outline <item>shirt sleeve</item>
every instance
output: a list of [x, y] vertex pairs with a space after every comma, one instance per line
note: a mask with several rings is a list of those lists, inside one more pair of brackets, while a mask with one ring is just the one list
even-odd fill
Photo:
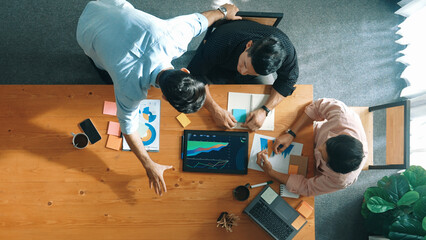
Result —
[[203, 15], [198, 13], [193, 14], [180, 16], [167, 20], [167, 26], [169, 30], [168, 33], [176, 46], [182, 50], [186, 51], [188, 45], [191, 40], [195, 37], [200, 35], [206, 30], [208, 26], [208, 22], [207, 18]]
[[[122, 133], [127, 134], [131, 134], [137, 131], [139, 127], [139, 109], [140, 101], [136, 101], [131, 99], [125, 95], [121, 94], [116, 90], [115, 97], [116, 95], [117, 113], [117, 117], [119, 121]], [[147, 90], [144, 90], [145, 97], [146, 99]]]
[[287, 182], [286, 187], [288, 191], [305, 196], [316, 196], [322, 194], [334, 192], [342, 189], [347, 188], [335, 182], [334, 183], [333, 179], [327, 176], [323, 175], [316, 176], [308, 179], [301, 175], [295, 175], [291, 174]]
[[313, 102], [305, 108], [305, 112], [311, 119], [315, 121], [334, 120], [339, 120], [339, 119], [342, 115], [348, 111], [348, 107], [343, 103], [342, 102], [335, 99], [327, 98], [323, 98], [321, 99], [317, 99], [319, 100]]
[[289, 55], [291, 59], [287, 59], [283, 63], [281, 67], [277, 71], [277, 78], [273, 84], [273, 88], [279, 93], [283, 96], [286, 97], [292, 94], [295, 89], [294, 85], [296, 84], [298, 78], [299, 72], [297, 57], [294, 48], [293, 49], [293, 53]]

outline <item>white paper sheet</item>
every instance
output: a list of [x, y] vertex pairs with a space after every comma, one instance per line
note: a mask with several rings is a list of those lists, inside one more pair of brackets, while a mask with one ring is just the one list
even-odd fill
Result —
[[[292, 142], [290, 146], [280, 154], [275, 155], [275, 153], [270, 154], [269, 160], [271, 163], [273, 169], [279, 172], [284, 173], [288, 173], [289, 162], [290, 160], [290, 155], [301, 155], [303, 147], [303, 144], [295, 142]], [[253, 140], [250, 157], [249, 161], [248, 168], [260, 171], [263, 171], [260, 166], [258, 166], [256, 162], [257, 158], [257, 153], [261, 151], [266, 148], [267, 150], [267, 140], [275, 140], [275, 138], [263, 135], [255, 134]], [[266, 147], [264, 146], [266, 142]]]
[[[232, 113], [232, 109], [245, 109], [248, 117], [249, 113], [261, 107], [266, 102], [269, 97], [269, 94], [256, 94], [242, 93], [228, 92], [228, 105], [227, 109]], [[273, 109], [266, 118], [262, 126], [259, 130], [267, 130], [274, 131], [274, 126], [275, 110]], [[241, 127], [242, 123], [237, 123], [235, 128], [240, 129], [248, 129]]]

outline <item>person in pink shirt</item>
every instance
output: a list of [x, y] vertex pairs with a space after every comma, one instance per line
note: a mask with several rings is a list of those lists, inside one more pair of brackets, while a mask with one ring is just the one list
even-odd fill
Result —
[[305, 127], [312, 124], [314, 125], [314, 154], [316, 175], [311, 178], [307, 178], [301, 175], [285, 174], [275, 171], [268, 160], [267, 149], [262, 151], [257, 154], [257, 164], [263, 169], [266, 174], [284, 184], [289, 191], [298, 194], [306, 196], [313, 196], [333, 192], [347, 187], [354, 183], [357, 179], [367, 158], [367, 145], [366, 136], [359, 116], [342, 102], [334, 99], [323, 98], [313, 102], [305, 108], [304, 114], [294, 122], [290, 129], [276, 139], [273, 148], [276, 154], [280, 153], [286, 149], [296, 137], [298, 132]]

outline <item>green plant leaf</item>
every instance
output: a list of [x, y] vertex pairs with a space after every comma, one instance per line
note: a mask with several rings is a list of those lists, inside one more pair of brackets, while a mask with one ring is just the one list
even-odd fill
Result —
[[382, 213], [395, 208], [396, 207], [394, 203], [389, 202], [377, 196], [372, 196], [367, 202], [367, 206], [370, 211], [374, 213]]
[[388, 185], [389, 183], [390, 185], [390, 180], [388, 176], [384, 176], [382, 179], [377, 182], [377, 186], [380, 187], [384, 187]]
[[410, 189], [413, 190], [416, 186], [417, 188], [417, 181], [416, 174], [414, 172], [408, 171], [406, 171], [402, 173], [408, 180], [409, 181]]
[[382, 213], [378, 214], [370, 212], [368, 213], [370, 213], [364, 223], [364, 225], [368, 233], [374, 235], [379, 235], [388, 236], [389, 232], [390, 226], [394, 221], [395, 218], [393, 212], [396, 210], [389, 210], [389, 211]]
[[423, 186], [419, 186], [414, 189], [414, 191], [418, 192], [420, 196], [421, 199], [422, 197], [426, 196], [426, 185], [421, 185]]
[[389, 184], [384, 187], [387, 191], [389, 194], [392, 201], [392, 202], [397, 203], [402, 196], [410, 190], [410, 187], [407, 178], [403, 175], [393, 175], [388, 179], [390, 180]]
[[[420, 166], [412, 166], [406, 170], [403, 174], [410, 177], [412, 179], [409, 179], [410, 183], [413, 187], [414, 188], [418, 186], [425, 185], [426, 185], [426, 170]], [[415, 178], [413, 178], [411, 177], [414, 173]]]
[[413, 217], [406, 215], [393, 223], [390, 228], [389, 238], [392, 239], [417, 239], [421, 240], [423, 236], [425, 236], [426, 232], [422, 227], [422, 223]]
[[426, 232], [426, 217], [424, 217], [422, 221], [422, 226], [424, 231], [425, 230]]
[[410, 191], [408, 192], [402, 196], [402, 197], [397, 203], [398, 207], [399, 206], [405, 205], [408, 206], [416, 202], [419, 198], [419, 193], [415, 191]]
[[367, 202], [365, 200], [362, 204], [361, 210], [361, 214], [365, 220], [366, 219], [367, 219], [371, 212], [369, 210], [367, 206]]
[[392, 201], [388, 192], [384, 188], [378, 187], [368, 187], [364, 194], [364, 200], [367, 201], [372, 197], [374, 196], [378, 196], [387, 201], [390, 202]]
[[422, 218], [426, 217], [426, 197], [423, 197], [417, 201], [414, 205], [413, 210], [414, 210], [414, 214], [420, 219], [424, 219]]

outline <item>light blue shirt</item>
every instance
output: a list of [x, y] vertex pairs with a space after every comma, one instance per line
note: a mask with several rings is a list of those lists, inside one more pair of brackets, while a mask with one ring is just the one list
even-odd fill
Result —
[[77, 41], [84, 51], [94, 62], [96, 66], [107, 71], [113, 80], [117, 107], [117, 115], [123, 133], [130, 134], [137, 131], [139, 123], [139, 103], [146, 98], [148, 89], [152, 86], [157, 87], [156, 82], [157, 75], [161, 70], [172, 67], [171, 61], [186, 52], [188, 45], [192, 38], [199, 35], [208, 28], [208, 20], [203, 15], [198, 13], [176, 17], [168, 20], [163, 20], [142, 11], [135, 9], [131, 4], [124, 0], [100, 0], [89, 2], [80, 17], [77, 28]]

